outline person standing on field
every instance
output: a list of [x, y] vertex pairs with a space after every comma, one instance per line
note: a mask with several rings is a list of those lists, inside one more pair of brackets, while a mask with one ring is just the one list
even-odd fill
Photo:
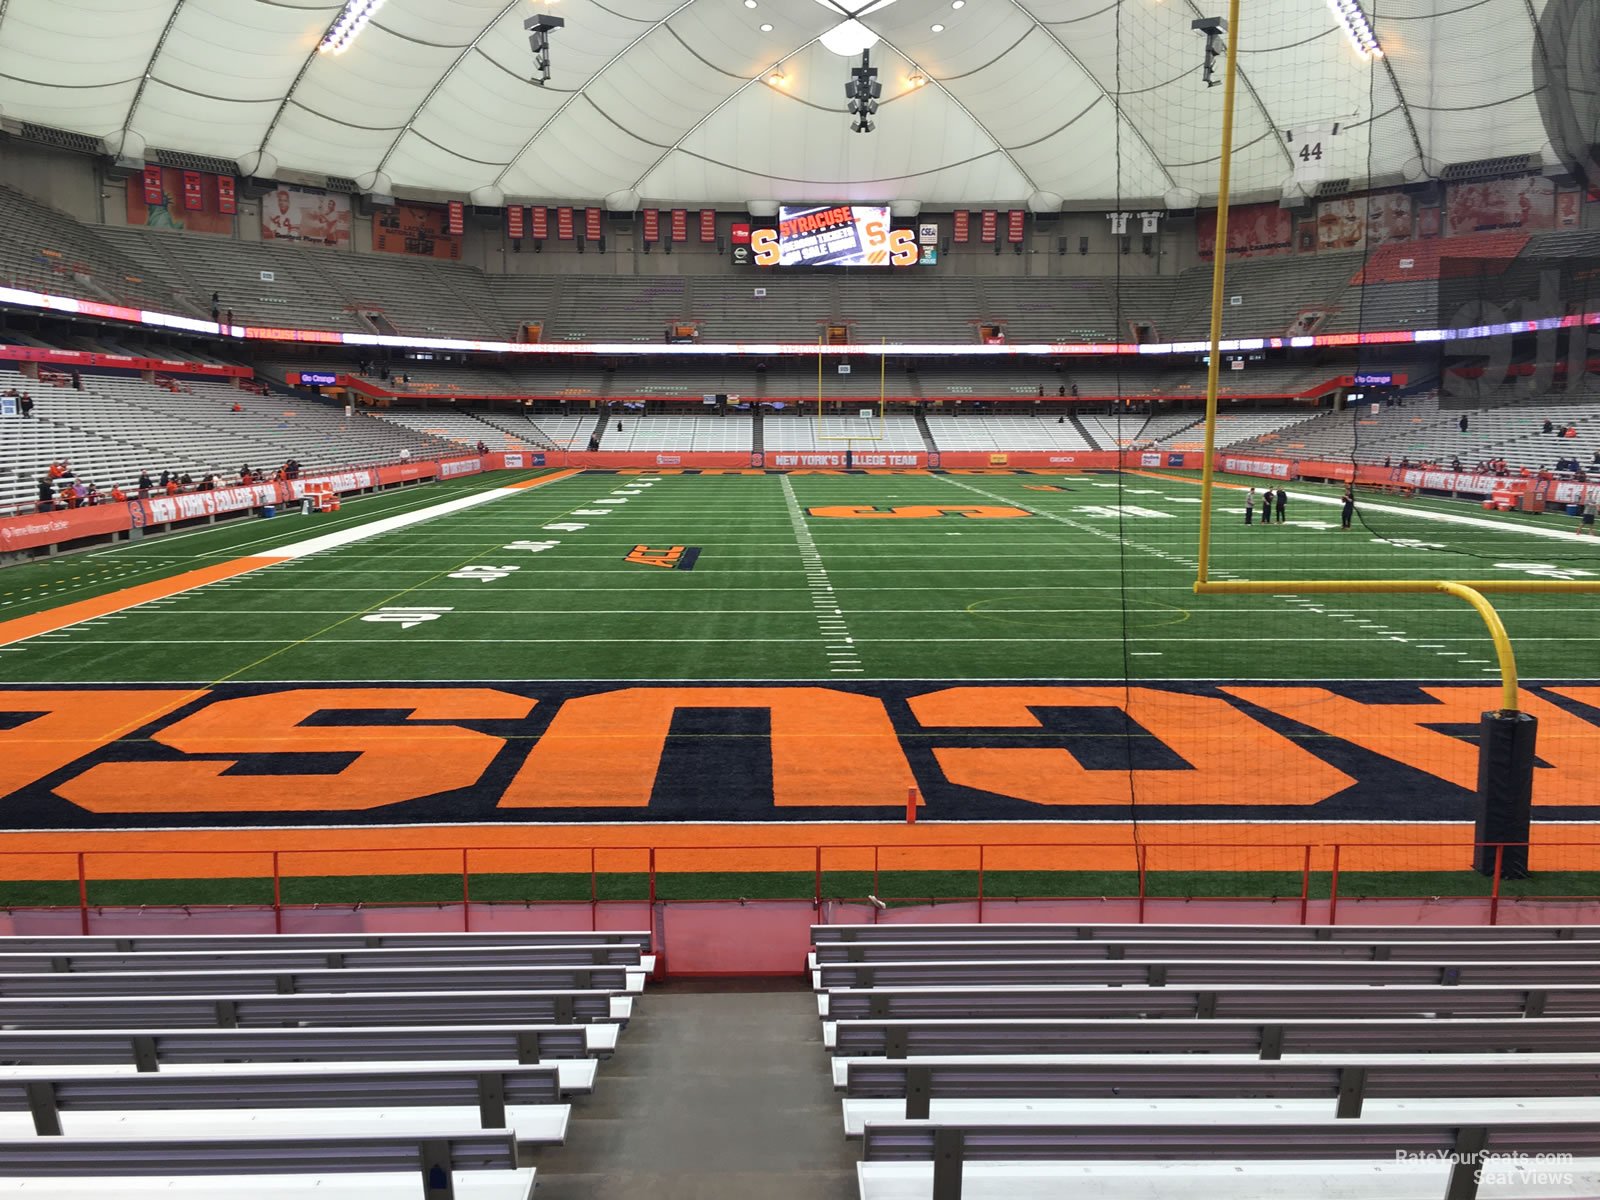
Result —
[[1285, 488], [1280, 486], [1277, 490], [1275, 503], [1276, 519], [1280, 525], [1284, 523], [1286, 518], [1287, 493]]
[[1347, 530], [1351, 529], [1355, 503], [1353, 492], [1353, 485], [1347, 485], [1342, 498], [1341, 517], [1341, 530]]
[[1253, 524], [1253, 518], [1256, 501], [1256, 493], [1255, 488], [1251, 487], [1247, 496], [1246, 505], [1244, 512], [1244, 522], [1247, 526]]
[[1597, 511], [1600, 507], [1600, 500], [1592, 493], [1582, 510], [1579, 532], [1580, 536], [1594, 536]]
[[1272, 518], [1274, 494], [1273, 489], [1269, 488], [1263, 492], [1261, 499], [1261, 523], [1268, 526], [1271, 522]]

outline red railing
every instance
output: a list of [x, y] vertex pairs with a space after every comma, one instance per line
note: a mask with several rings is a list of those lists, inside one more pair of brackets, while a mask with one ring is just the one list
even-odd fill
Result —
[[[1534, 870], [1592, 870], [1600, 861], [1600, 842], [1315, 844], [1238, 843], [1189, 845], [1028, 841], [1024, 842], [827, 845], [511, 847], [487, 845], [416, 849], [354, 847], [324, 850], [0, 851], [0, 869], [6, 879], [66, 883], [69, 862], [76, 881], [77, 904], [11, 904], [8, 911], [78, 911], [83, 932], [89, 932], [91, 912], [127, 906], [94, 903], [90, 888], [97, 882], [184, 879], [181, 864], [202, 857], [214, 868], [218, 858], [241, 865], [226, 878], [271, 881], [271, 911], [280, 932], [285, 911], [329, 907], [332, 902], [285, 902], [284, 883], [323, 871], [294, 871], [294, 858], [357, 862], [375, 875], [385, 856], [403, 856], [401, 869], [383, 874], [429, 876], [460, 873], [460, 898], [350, 901], [366, 908], [460, 904], [463, 929], [471, 927], [472, 908], [509, 902], [473, 898], [472, 881], [476, 875], [510, 874], [588, 879], [587, 898], [511, 900], [525, 906], [583, 903], [602, 905], [600, 880], [613, 875], [643, 875], [643, 895], [617, 902], [659, 904], [663, 879], [720, 873], [810, 875], [809, 896], [791, 895], [781, 899], [807, 901], [820, 911], [825, 902], [976, 903], [979, 922], [987, 902], [1093, 899], [1135, 902], [1136, 920], [1143, 923], [1150, 902], [1193, 899], [1287, 901], [1297, 904], [1297, 923], [1309, 923], [1315, 902], [1322, 922], [1337, 923], [1343, 882], [1346, 901], [1379, 898], [1396, 901], [1470, 900], [1486, 902], [1486, 924], [1496, 925], [1505, 891], [1507, 850], [1526, 847]], [[1483, 878], [1488, 891], [1363, 892], [1361, 878], [1377, 874], [1410, 873], [1469, 877], [1475, 851], [1493, 848], [1493, 871]], [[1085, 873], [1092, 869], [1107, 884], [1124, 875], [1131, 886], [1082, 894], [996, 890], [991, 884], [997, 872]], [[1285, 890], [1242, 890], [1237, 894], [1157, 886], [1163, 878], [1244, 872], [1278, 875]], [[885, 876], [898, 872], [975, 877], [971, 893], [942, 891], [937, 895], [884, 895]], [[825, 882], [829, 874], [865, 875], [870, 871], [872, 891], [861, 895], [832, 895]], [[554, 854], [565, 861], [560, 870], [506, 869], [506, 862]], [[172, 903], [187, 910], [262, 908], [262, 903]], [[1538, 894], [1528, 897], [1557, 902], [1600, 902], [1598, 895]], [[1096, 866], [1065, 869], [1037, 863], [1056, 854]], [[677, 903], [744, 900], [733, 888], [728, 894], [667, 901]], [[171, 875], [150, 875], [151, 860], [169, 860], [176, 864]], [[493, 855], [500, 863], [494, 870], [474, 869], [474, 856]], [[1034, 865], [1020, 867], [995, 862], [1022, 851]], [[137, 876], [115, 868], [130, 859], [143, 860]], [[707, 865], [707, 858], [736, 856], [732, 867]], [[689, 856], [697, 865], [674, 868], [673, 858]], [[765, 864], [757, 870], [737, 862], [753, 857]], [[1325, 895], [1313, 885], [1326, 878]]]

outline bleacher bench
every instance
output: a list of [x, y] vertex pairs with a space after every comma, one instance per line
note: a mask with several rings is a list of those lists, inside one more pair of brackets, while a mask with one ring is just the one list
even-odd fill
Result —
[[943, 924], [906, 922], [859, 925], [815, 925], [810, 928], [813, 946], [833, 942], [874, 941], [1110, 939], [1114, 940], [1155, 939], [1252, 940], [1286, 942], [1316, 940], [1396, 941], [1403, 940], [1487, 941], [1544, 940], [1600, 940], [1600, 925], [1395, 926], [1225, 925], [1179, 924], [1051, 924], [1045, 923]]
[[[1591, 962], [1480, 962], [1464, 960], [1441, 962], [1373, 961], [1304, 961], [1287, 956], [1279, 959], [1246, 960], [1150, 961], [1104, 960], [878, 962], [823, 964], [811, 972], [816, 990], [886, 987], [1073, 985], [1077, 986], [1316, 985], [1416, 985], [1593, 984], [1600, 980], [1600, 970]], [[7, 980], [0, 978], [0, 994], [9, 994]]]
[[357, 1027], [353, 1028], [289, 1028], [161, 1030], [156, 1029], [29, 1031], [0, 1029], [0, 1072], [48, 1065], [92, 1067], [127, 1066], [142, 1072], [205, 1064], [329, 1062], [498, 1061], [526, 1064], [609, 1056], [616, 1049], [618, 1025], [605, 1022], [579, 1025]]
[[162, 972], [228, 970], [310, 971], [315, 970], [445, 968], [509, 966], [632, 966], [648, 973], [655, 961], [634, 944], [608, 946], [551, 946], [431, 947], [321, 950], [295, 949], [208, 950], [192, 951], [9, 953], [0, 952], [0, 979], [15, 974], [44, 973]]
[[223, 935], [219, 934], [110, 936], [104, 935], [39, 936], [19, 935], [0, 937], [0, 953], [131, 953], [200, 951], [289, 950], [329, 951], [386, 948], [491, 947], [510, 945], [635, 945], [644, 953], [651, 949], [651, 933], [643, 931], [560, 931], [548, 932], [371, 933]]
[[1600, 942], [1568, 940], [1490, 942], [1392, 941], [1343, 940], [1284, 943], [1256, 940], [1103, 939], [1035, 940], [844, 941], [819, 944], [811, 953], [811, 968], [829, 964], [1009, 960], [1151, 960], [1392, 961], [1448, 962], [1466, 957], [1476, 963], [1535, 960], [1540, 962], [1581, 961], [1600, 968]]
[[[207, 1180], [218, 1180], [212, 1195], [226, 1194], [233, 1200], [249, 1200], [258, 1195], [351, 1196], [359, 1193], [325, 1186], [324, 1176], [352, 1175], [420, 1179], [425, 1200], [454, 1200], [459, 1172], [507, 1173], [492, 1196], [527, 1200], [533, 1188], [533, 1169], [520, 1166], [517, 1139], [508, 1129], [425, 1137], [399, 1135], [322, 1136], [308, 1135], [270, 1138], [94, 1139], [60, 1137], [0, 1141], [0, 1195], [7, 1191], [6, 1182], [29, 1184], [24, 1194], [112, 1196], [115, 1178], [164, 1178], [163, 1194], [201, 1195], [207, 1192], [172, 1187], [188, 1176], [204, 1187]], [[247, 1176], [294, 1177], [272, 1190], [257, 1190]], [[37, 1186], [41, 1180], [83, 1181], [83, 1190], [56, 1190]], [[367, 1195], [385, 1195], [368, 1187], [363, 1189]]]
[[[1252, 1163], [1338, 1160], [1391, 1165], [1403, 1156], [1436, 1167], [1444, 1200], [1472, 1200], [1478, 1193], [1477, 1172], [1485, 1157], [1570, 1155], [1582, 1159], [1600, 1155], [1600, 1121], [1503, 1121], [1491, 1125], [1449, 1125], [1433, 1122], [1342, 1123], [1330, 1120], [1322, 1123], [1254, 1125], [1201, 1124], [1128, 1127], [1124, 1125], [1042, 1125], [974, 1126], [928, 1124], [870, 1124], [864, 1134], [864, 1160], [858, 1167], [862, 1200], [877, 1200], [880, 1185], [902, 1172], [877, 1170], [879, 1164], [929, 1164], [932, 1170], [915, 1173], [932, 1184], [918, 1193], [933, 1200], [962, 1200], [966, 1163], [1026, 1163], [1038, 1169], [1034, 1179], [1045, 1186], [1026, 1189], [1021, 1179], [1011, 1178], [1006, 1194], [1020, 1200], [1072, 1194], [1065, 1174], [1052, 1175], [1048, 1164], [1079, 1162], [1158, 1163], [1163, 1161]], [[1146, 1191], [1146, 1196], [1195, 1195], [1195, 1180], [1173, 1180], [1171, 1191]]]
[[984, 1019], [961, 1021], [929, 1020], [842, 1020], [824, 1025], [824, 1044], [835, 1056], [899, 1058], [932, 1056], [1045, 1054], [1060, 1055], [1171, 1053], [1254, 1055], [1267, 1060], [1308, 1054], [1535, 1053], [1600, 1053], [1600, 1020], [1586, 1017], [1447, 1019], [1220, 1019], [1181, 1023], [1142, 1020]]
[[[1196, 988], [1130, 986], [1115, 988], [1065, 987], [971, 987], [832, 990], [818, 995], [819, 1015], [830, 1020], [874, 1018], [1192, 1018], [1309, 1017], [1370, 1019], [1412, 1016], [1600, 1016], [1600, 985], [1549, 987], [1434, 986], [1332, 987], [1299, 985], [1287, 987], [1220, 986]], [[9, 1002], [0, 1000], [0, 1015]]]
[[91, 996], [180, 995], [210, 995], [248, 993], [306, 994], [497, 990], [642, 992], [646, 975], [641, 967], [613, 966], [479, 966], [471, 967], [421, 967], [382, 969], [353, 968], [296, 970], [122, 971], [41, 973], [0, 975], [0, 998]]
[[507, 991], [499, 992], [419, 992], [201, 996], [75, 997], [0, 999], [0, 1028], [49, 1029], [232, 1027], [274, 1025], [362, 1025], [569, 1024], [594, 1021], [628, 1021], [632, 1011], [632, 997], [605, 991]]
[[1477, 1062], [1442, 1061], [1436, 1056], [1323, 1058], [1288, 1061], [1207, 1061], [1205, 1056], [1158, 1055], [1145, 1062], [1108, 1061], [1086, 1056], [1051, 1062], [991, 1062], [979, 1060], [907, 1063], [888, 1060], [850, 1061], [844, 1089], [848, 1122], [850, 1100], [904, 1100], [904, 1110], [893, 1119], [927, 1119], [933, 1099], [985, 1100], [1248, 1099], [1325, 1099], [1333, 1101], [1336, 1119], [1360, 1117], [1365, 1099], [1405, 1099], [1534, 1097], [1596, 1097], [1596, 1113], [1600, 1115], [1600, 1055], [1485, 1056]]

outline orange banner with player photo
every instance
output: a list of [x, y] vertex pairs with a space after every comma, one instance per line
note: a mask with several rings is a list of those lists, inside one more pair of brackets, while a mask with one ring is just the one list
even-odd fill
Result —
[[282, 186], [262, 199], [260, 233], [262, 240], [294, 241], [339, 248], [350, 246], [352, 220], [351, 203], [346, 195]]
[[1414, 227], [1414, 208], [1412, 198], [1401, 192], [1381, 192], [1362, 197], [1344, 197], [1323, 201], [1318, 205], [1316, 247], [1320, 251], [1348, 250], [1411, 240]]
[[1551, 180], [1537, 176], [1447, 184], [1445, 214], [1445, 236], [1450, 237], [1505, 230], [1548, 231], [1555, 226], [1555, 183]]
[[[126, 188], [125, 216], [128, 225], [148, 228], [216, 234], [233, 234], [234, 215], [220, 211], [216, 176], [151, 165], [139, 182], [130, 181]], [[158, 171], [160, 202], [148, 203], [145, 196], [155, 197]]]

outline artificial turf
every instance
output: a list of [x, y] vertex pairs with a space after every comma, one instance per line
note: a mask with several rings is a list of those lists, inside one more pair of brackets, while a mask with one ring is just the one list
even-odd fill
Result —
[[[1193, 596], [1199, 493], [1192, 478], [1152, 474], [583, 474], [0, 649], [0, 670], [9, 685], [528, 682], [798, 681], [853, 687], [876, 681], [1494, 681], [1497, 668], [1480, 620], [1464, 603], [1428, 596]], [[1553, 518], [1493, 517], [1454, 501], [1365, 496], [1356, 529], [1339, 531], [1334, 489], [1294, 483], [1287, 525], [1244, 526], [1239, 493], [1220, 491], [1212, 561], [1214, 578], [1600, 578], [1600, 546], [1541, 538], [1529, 529], [1566, 528]], [[339, 514], [246, 521], [0, 571], [0, 620], [473, 493], [540, 473], [496, 475], [397, 491], [352, 502]], [[1600, 680], [1600, 596], [1498, 596], [1526, 680], [1549, 684]], [[284, 903], [448, 902], [461, 896], [459, 875], [309, 875], [284, 880]], [[271, 883], [256, 879], [93, 881], [91, 903], [263, 903]], [[812, 872], [725, 870], [660, 874], [657, 898], [813, 896]], [[1146, 880], [1149, 895], [1300, 896], [1301, 876], [1293, 871], [1166, 871]], [[1125, 870], [989, 871], [985, 895], [1131, 895], [1139, 880]], [[875, 885], [884, 899], [976, 895], [973, 872], [826, 872], [824, 896], [860, 895]], [[1489, 885], [1470, 872], [1370, 871], [1342, 875], [1341, 895], [1478, 895]], [[475, 901], [590, 899], [588, 875], [482, 873], [471, 881]], [[76, 881], [17, 882], [0, 889], [0, 904], [77, 903]], [[1506, 894], [1592, 895], [1594, 875], [1561, 871], [1506, 885]], [[677, 730], [688, 738], [765, 741], [766, 729], [734, 720]], [[598, 874], [597, 898], [643, 898], [649, 883], [637, 871]], [[636, 548], [699, 550], [691, 571], [627, 561]], [[438, 612], [410, 628], [361, 618], [410, 605]], [[1125, 744], [1127, 728], [1080, 729], [1072, 746], [1094, 760], [1093, 738]], [[957, 510], [931, 516], [825, 515], [849, 507]], [[310, 779], [341, 764], [303, 764]], [[1325, 872], [1315, 872], [1312, 897], [1327, 891]], [[199, 813], [193, 824], [227, 823]]]

